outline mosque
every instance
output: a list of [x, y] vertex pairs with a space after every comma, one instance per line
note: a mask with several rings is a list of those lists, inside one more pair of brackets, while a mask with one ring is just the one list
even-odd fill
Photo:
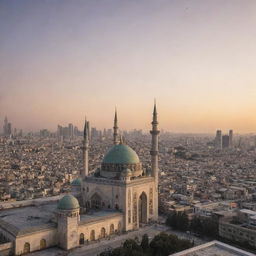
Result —
[[133, 149], [124, 143], [122, 138], [118, 135], [118, 128], [117, 113], [115, 113], [113, 132], [113, 145], [104, 157], [100, 168], [89, 174], [88, 158], [89, 144], [89, 122], [85, 120], [83, 148], [83, 160], [84, 166], [81, 172], [81, 177], [73, 182], [73, 188], [76, 187], [79, 191], [79, 200], [71, 194], [66, 195], [60, 199], [58, 203], [40, 204], [34, 206], [17, 208], [6, 211], [0, 212], [0, 235], [6, 238], [12, 246], [14, 255], [20, 255], [54, 246], [58, 246], [66, 250], [72, 249], [88, 242], [103, 238], [126, 231], [137, 229], [141, 226], [149, 222], [157, 221], [158, 217], [158, 137], [159, 133], [158, 126], [156, 105], [154, 105], [151, 135], [152, 139], [150, 152], [151, 158], [151, 166], [150, 170], [144, 170], [137, 154]]

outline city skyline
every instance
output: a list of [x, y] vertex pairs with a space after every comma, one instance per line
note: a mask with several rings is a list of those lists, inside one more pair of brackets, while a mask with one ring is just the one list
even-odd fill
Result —
[[0, 79], [0, 117], [3, 121], [6, 114], [15, 127], [28, 131], [44, 128], [56, 131], [57, 124], [65, 125], [70, 122], [82, 128], [85, 113], [92, 125], [100, 129], [111, 128], [115, 105], [117, 106], [120, 126], [123, 130], [137, 129], [149, 130], [151, 108], [154, 97], [157, 101], [161, 128], [174, 132], [197, 133], [215, 133], [216, 129], [227, 130], [232, 129], [237, 133], [248, 133], [256, 131], [256, 121], [254, 114], [256, 109], [255, 98], [256, 94], [254, 68], [256, 63], [255, 16], [256, 5], [255, 1], [132, 1], [75, 1], [26, 1], [1, 1], [0, 9], [0, 57], [1, 74]]

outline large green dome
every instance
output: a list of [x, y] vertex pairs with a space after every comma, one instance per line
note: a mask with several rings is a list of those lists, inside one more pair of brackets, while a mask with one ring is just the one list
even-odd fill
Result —
[[59, 201], [58, 205], [58, 209], [63, 210], [71, 210], [75, 209], [80, 208], [78, 200], [73, 196], [71, 195], [66, 195]]
[[105, 156], [103, 160], [103, 163], [108, 164], [134, 164], [141, 163], [137, 154], [132, 148], [127, 145], [121, 144], [119, 144], [112, 147]]

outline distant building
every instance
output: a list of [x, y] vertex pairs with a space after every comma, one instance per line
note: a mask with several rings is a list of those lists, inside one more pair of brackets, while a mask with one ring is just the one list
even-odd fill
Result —
[[233, 148], [233, 130], [229, 130], [229, 148]]
[[215, 140], [215, 148], [221, 150], [222, 148], [222, 131], [221, 130], [217, 130]]
[[6, 116], [4, 120], [3, 131], [3, 135], [6, 136], [10, 136], [12, 133], [12, 126], [10, 122], [9, 123], [7, 118]]
[[49, 135], [50, 134], [48, 130], [47, 129], [43, 129], [41, 130], [40, 131], [40, 137], [45, 138], [47, 138]]
[[217, 130], [216, 133], [214, 144], [215, 144], [215, 149], [220, 150], [222, 150], [224, 148], [233, 148], [233, 130], [229, 130], [229, 134], [227, 136], [227, 134], [222, 136], [222, 132], [221, 130]]
[[229, 136], [227, 135], [223, 135], [222, 138], [222, 148], [229, 148]]
[[74, 128], [73, 124], [70, 123], [68, 126], [68, 135], [70, 139], [73, 139], [74, 137]]

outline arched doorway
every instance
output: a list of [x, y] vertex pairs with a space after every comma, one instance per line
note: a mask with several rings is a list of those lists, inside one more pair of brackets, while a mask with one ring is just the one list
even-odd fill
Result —
[[95, 240], [95, 232], [96, 231], [92, 230], [90, 236], [90, 240], [93, 241]]
[[30, 244], [29, 243], [25, 243], [24, 246], [23, 254], [24, 253], [25, 254], [30, 253]]
[[41, 239], [40, 242], [40, 250], [47, 248], [46, 247], [46, 240], [45, 239]]
[[91, 207], [95, 209], [100, 209], [102, 204], [101, 203], [101, 197], [97, 194], [99, 193], [95, 193], [91, 198]]
[[79, 243], [80, 245], [84, 244], [84, 235], [82, 232], [79, 237]]
[[144, 192], [140, 195], [139, 200], [139, 223], [145, 223], [143, 224], [147, 223], [147, 197], [145, 192]]
[[105, 238], [106, 236], [106, 231], [104, 227], [102, 227], [101, 230], [101, 238]]
[[111, 224], [110, 227], [110, 235], [114, 234], [114, 224]]

